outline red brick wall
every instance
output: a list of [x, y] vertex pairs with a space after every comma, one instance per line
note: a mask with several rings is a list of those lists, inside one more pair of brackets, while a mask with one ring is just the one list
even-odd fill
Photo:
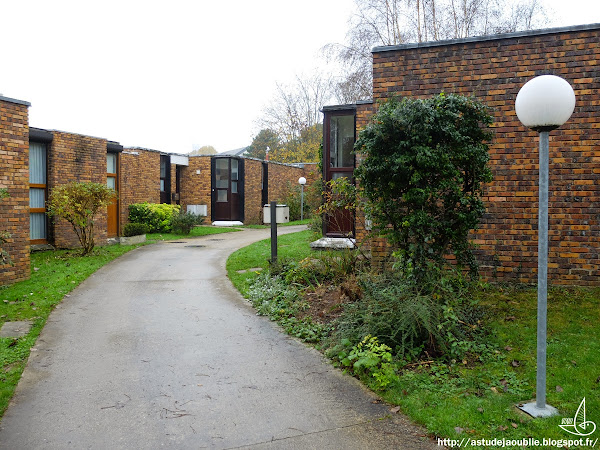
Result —
[[[99, 138], [58, 131], [53, 131], [53, 140], [48, 149], [48, 189], [51, 194], [53, 187], [73, 181], [85, 182], [106, 183], [106, 166], [107, 140]], [[60, 248], [71, 248], [80, 246], [77, 236], [72, 228], [71, 224], [64, 220], [54, 219], [54, 225], [50, 227], [52, 234], [50, 241]], [[95, 218], [94, 237], [96, 245], [102, 245], [106, 243], [107, 235], [106, 209]]]
[[290, 189], [298, 185], [298, 179], [304, 175], [304, 171], [302, 168], [293, 166], [270, 162], [269, 163], [268, 173], [269, 177], [269, 201], [285, 202], [285, 200], [290, 191]]
[[0, 231], [7, 231], [12, 235], [4, 248], [10, 255], [11, 264], [0, 264], [0, 285], [9, 284], [29, 278], [30, 273], [29, 234], [29, 150], [28, 103], [0, 97], [0, 188], [7, 188], [10, 197], [0, 200]]
[[126, 148], [121, 154], [120, 186], [119, 190], [120, 198], [120, 208], [121, 224], [128, 223], [129, 208], [129, 204], [146, 202], [151, 203], [160, 203], [160, 152], [156, 151], [134, 148]]
[[600, 285], [600, 124], [600, 70], [597, 62], [600, 51], [600, 27], [589, 26], [570, 29], [546, 30], [542, 33], [527, 33], [483, 40], [452, 41], [441, 44], [397, 47], [387, 51], [375, 51], [373, 65], [373, 89], [375, 103], [395, 94], [416, 97], [430, 97], [441, 92], [474, 95], [493, 109], [495, 134], [490, 151], [494, 181], [488, 186], [485, 198], [487, 209], [481, 228], [473, 237], [479, 248], [477, 252], [483, 274], [491, 278], [535, 282], [537, 267], [538, 136], [521, 125], [514, 111], [514, 101], [521, 86], [532, 77], [543, 74], [554, 74], [565, 78], [574, 88], [577, 100], [574, 114], [566, 124], [550, 134], [550, 181], [549, 212], [550, 222], [549, 277], [552, 283], [588, 285]]
[[[207, 205], [208, 214], [204, 224], [210, 223], [211, 209], [211, 156], [189, 156], [189, 166], [182, 168], [181, 191], [181, 199], [180, 201], [183, 211], [187, 211], [187, 205]], [[196, 173], [199, 169], [200, 173]]]
[[262, 212], [263, 207], [262, 200], [262, 161], [250, 159], [244, 159], [244, 224], [261, 224], [263, 219]]

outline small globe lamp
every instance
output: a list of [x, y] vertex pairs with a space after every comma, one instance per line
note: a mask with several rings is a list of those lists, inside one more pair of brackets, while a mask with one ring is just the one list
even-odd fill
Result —
[[300, 177], [298, 181], [301, 187], [301, 220], [303, 220], [303, 216], [304, 190], [304, 186], [306, 183], [306, 178], [304, 177]]

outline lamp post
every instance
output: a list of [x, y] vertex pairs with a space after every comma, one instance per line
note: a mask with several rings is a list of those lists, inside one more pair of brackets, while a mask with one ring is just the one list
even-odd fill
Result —
[[538, 219], [538, 296], [537, 319], [537, 363], [536, 386], [536, 401], [519, 407], [533, 417], [548, 417], [559, 413], [556, 409], [546, 404], [546, 360], [547, 316], [547, 278], [548, 256], [548, 195], [549, 173], [549, 132], [565, 123], [570, 117], [573, 112], [575, 104], [575, 95], [573, 89], [565, 79], [552, 75], [541, 75], [530, 80], [520, 89], [515, 102], [515, 107], [518, 118], [525, 126], [538, 132], [540, 136], [539, 153], [539, 196]]
[[304, 186], [306, 183], [306, 178], [304, 177], [300, 177], [298, 181], [301, 187], [301, 220], [303, 220], [303, 205], [304, 199], [303, 201], [304, 195]]

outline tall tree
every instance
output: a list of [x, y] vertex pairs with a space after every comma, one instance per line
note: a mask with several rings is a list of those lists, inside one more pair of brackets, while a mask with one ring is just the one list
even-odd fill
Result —
[[323, 127], [321, 123], [317, 123], [313, 125], [305, 128], [301, 131], [299, 136], [287, 142], [270, 153], [270, 159], [275, 161], [288, 163], [307, 162], [317, 162], [319, 159], [323, 133]]
[[279, 135], [273, 130], [267, 128], [259, 131], [259, 132], [253, 139], [252, 143], [247, 149], [247, 156], [264, 160], [266, 156], [267, 147], [271, 153], [273, 151], [277, 152], [281, 145]]
[[355, 0], [357, 11], [350, 21], [345, 44], [329, 44], [323, 49], [328, 56], [337, 58], [343, 65], [345, 71], [341, 81], [336, 85], [336, 96], [345, 103], [370, 97], [370, 92], [363, 87], [371, 85], [371, 49], [375, 46], [397, 45], [406, 43], [432, 41], [527, 30], [544, 26], [547, 22], [546, 13], [538, 0]]
[[217, 153], [216, 149], [212, 146], [210, 145], [206, 145], [198, 148], [195, 148], [191, 153], [190, 151], [189, 155], [212, 155]]
[[299, 137], [303, 130], [316, 124], [322, 122], [322, 115], [320, 111], [325, 102], [331, 97], [331, 79], [318, 73], [308, 77], [296, 76], [295, 84], [285, 85], [277, 83], [277, 90], [275, 96], [264, 110], [262, 116], [258, 121], [262, 128], [268, 128], [276, 132], [284, 142]]
[[297, 76], [295, 82], [290, 85], [277, 84], [277, 90], [275, 96], [264, 110], [262, 117], [257, 121], [263, 130], [269, 130], [278, 136], [279, 144], [270, 155], [272, 159], [284, 162], [309, 162], [318, 160], [318, 150], [322, 137], [321, 125], [322, 121], [321, 109], [332, 97], [332, 82], [331, 78], [318, 73], [308, 77]]

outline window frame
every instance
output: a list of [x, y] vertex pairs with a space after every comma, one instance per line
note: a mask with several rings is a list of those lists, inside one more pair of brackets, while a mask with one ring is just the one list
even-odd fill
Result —
[[[44, 146], [44, 156], [45, 160], [44, 167], [45, 172], [44, 177], [45, 183], [31, 183], [31, 171], [29, 175], [28, 186], [28, 190], [35, 189], [43, 189], [44, 193], [44, 207], [40, 207], [32, 208], [29, 202], [29, 215], [30, 223], [32, 214], [44, 214], [44, 220], [45, 224], [44, 229], [46, 238], [31, 239], [31, 226], [30, 224], [29, 241], [30, 245], [43, 245], [48, 244], [49, 228], [49, 223], [47, 215], [48, 187], [48, 164], [49, 142], [45, 142], [40, 140], [31, 140], [30, 138], [29, 147], [30, 149], [32, 144], [36, 144]], [[29, 166], [31, 169], [31, 160], [29, 159]], [[29, 150], [29, 157], [31, 158]]]

